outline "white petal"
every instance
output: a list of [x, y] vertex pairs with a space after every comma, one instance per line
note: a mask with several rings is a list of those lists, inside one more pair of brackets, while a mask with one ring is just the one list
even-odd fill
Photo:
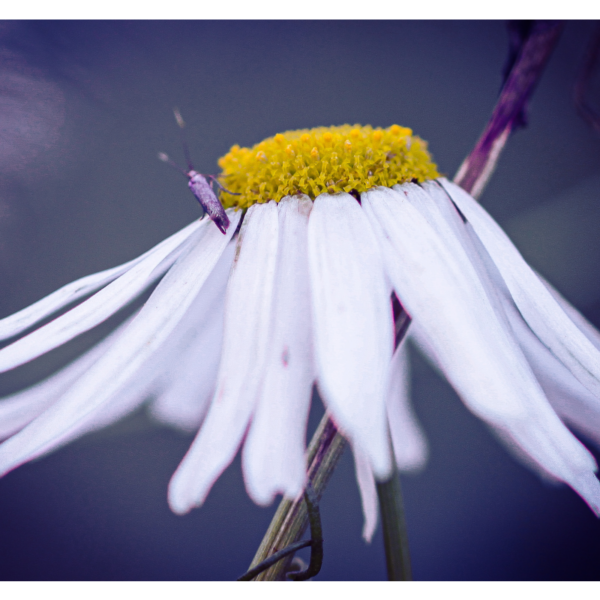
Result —
[[[205, 410], [216, 379], [222, 334], [223, 301], [226, 283], [233, 258], [235, 243], [230, 243], [204, 285], [201, 293], [197, 296], [176, 328], [158, 349], [102, 407], [81, 419], [76, 427], [60, 438], [60, 446], [88, 432], [102, 428], [128, 415], [150, 397], [160, 395], [160, 418], [187, 431], [197, 429]], [[112, 333], [80, 358], [39, 385], [7, 399], [5, 419], [0, 418], [0, 432], [12, 426], [11, 434], [25, 426], [59, 398], [85, 370], [97, 361], [127, 328], [133, 317], [131, 317]], [[38, 410], [34, 412], [31, 405], [37, 399]], [[0, 402], [0, 416], [5, 403]], [[56, 449], [55, 443], [47, 451]], [[23, 399], [31, 406], [25, 406]]]
[[[465, 223], [465, 229], [485, 266], [487, 272], [494, 283], [498, 299], [522, 350], [553, 408], [562, 419], [590, 437], [600, 443], [600, 400], [596, 397], [576, 379], [569, 369], [544, 345], [526, 323], [512, 300], [510, 293], [497, 268], [470, 223]], [[567, 314], [594, 345], [600, 343], [600, 335], [596, 329], [546, 282], [540, 278]]]
[[225, 292], [234, 255], [236, 244], [230, 243], [202, 290], [186, 314], [177, 330], [184, 330], [184, 339], [178, 342], [178, 347], [173, 349], [168, 340], [156, 354], [157, 358], [152, 360], [159, 367], [159, 363], [168, 362], [168, 369], [164, 376], [163, 386], [150, 408], [151, 415], [159, 421], [187, 431], [197, 430], [206, 412], [207, 407], [215, 388], [223, 337], [224, 307]]
[[567, 315], [544, 285], [525, 261], [507, 236], [482, 207], [462, 189], [442, 178], [440, 181], [454, 202], [472, 226], [498, 268], [521, 314], [538, 337], [569, 369], [581, 383], [595, 395], [600, 397], [600, 353]]
[[378, 518], [378, 500], [375, 481], [368, 457], [354, 446], [352, 446], [355, 468], [356, 477], [360, 492], [364, 519], [364, 522], [362, 535], [366, 542], [370, 543], [376, 529]]
[[108, 336], [85, 353], [51, 376], [27, 389], [8, 396], [0, 400], [0, 440], [4, 440], [19, 431], [59, 399], [77, 379], [95, 363], [128, 325], [131, 319], [128, 320]]
[[[485, 297], [485, 293], [471, 265], [458, 245], [448, 246], [449, 239], [441, 239], [418, 211], [413, 207], [404, 194], [381, 188], [363, 194], [363, 206], [376, 228], [380, 226], [382, 244], [388, 274], [403, 306], [425, 335], [446, 373], [456, 372], [456, 386], [464, 387], [464, 396], [473, 402], [473, 407], [479, 414], [493, 419], [524, 414], [519, 402], [509, 396], [499, 403], [489, 397], [478, 398], [481, 394], [474, 392], [485, 388], [473, 386], [472, 377], [481, 378], [480, 383], [501, 388], [503, 379], [498, 376], [494, 352], [487, 340], [488, 334], [479, 324], [490, 320], [489, 336], [496, 338], [508, 346], [507, 353], [513, 350]], [[479, 357], [470, 369], [463, 368]], [[492, 395], [503, 396], [498, 388]], [[488, 352], [483, 353], [478, 350], [489, 347]], [[502, 352], [496, 352], [503, 364]]]
[[264, 380], [254, 416], [245, 442], [242, 456], [246, 487], [253, 500], [259, 504], [270, 504], [276, 493], [280, 492], [293, 499], [300, 495], [304, 487], [306, 476], [305, 451], [305, 435], [314, 374], [312, 351], [312, 335], [307, 246], [307, 228], [312, 202], [307, 196], [283, 198], [279, 204], [279, 242], [274, 297], [271, 316], [271, 339]]
[[422, 469], [427, 461], [428, 453], [427, 442], [410, 403], [410, 378], [409, 359], [406, 344], [402, 342], [396, 350], [392, 359], [387, 399], [387, 408], [390, 432], [396, 463], [399, 471], [412, 472]]
[[270, 202], [266, 204], [256, 204], [248, 209], [238, 239], [238, 245], [226, 296], [223, 348], [216, 392], [201, 430], [172, 478], [169, 488], [169, 502], [173, 511], [181, 514], [202, 503], [214, 482], [234, 457], [246, 430], [257, 400], [269, 346], [269, 329], [278, 241], [277, 203]]
[[[552, 407], [558, 415], [581, 431], [591, 434], [592, 438], [599, 439], [600, 403], [547, 348], [537, 337], [525, 322], [514, 303], [509, 290], [496, 265], [470, 223], [464, 223], [457, 215], [439, 183], [430, 182], [422, 185], [438, 207], [443, 210], [447, 220], [453, 220], [455, 234], [460, 238], [484, 284], [488, 286], [488, 295], [513, 331], [526, 358]], [[599, 341], [600, 334], [546, 282], [541, 279], [564, 309], [593, 343]], [[524, 457], [511, 438], [509, 442], [518, 455], [532, 466], [530, 458]], [[500, 434], [503, 441], [507, 440], [506, 434]], [[553, 417], [554, 428], [558, 427]], [[555, 433], [546, 434], [558, 437]]]
[[495, 311], [479, 277], [460, 242], [454, 235], [440, 236], [414, 207], [404, 194], [381, 188], [363, 195], [363, 205], [376, 226], [381, 227], [388, 274], [403, 304], [422, 332], [442, 369], [463, 400], [473, 412], [514, 440], [521, 450], [553, 476], [567, 482], [580, 493], [585, 490], [585, 499], [596, 511], [600, 509], [600, 483], [590, 484], [596, 464], [590, 454], [563, 425], [549, 405], [505, 321]]
[[[461, 241], [479, 274], [491, 301], [515, 335], [522, 350], [535, 376], [556, 414], [581, 431], [599, 441], [600, 403], [550, 351], [538, 338], [525, 322], [514, 303], [510, 292], [496, 265], [470, 223], [460, 219], [438, 182], [430, 182], [422, 185], [448, 221], [452, 221], [454, 233]], [[598, 343], [600, 334], [546, 282], [541, 279], [565, 311], [593, 343]], [[539, 470], [539, 464], [532, 463], [531, 457], [523, 455], [523, 450], [511, 435], [501, 431], [499, 437], [512, 448], [513, 452], [532, 467]], [[564, 428], [560, 427], [553, 416], [545, 421], [549, 429], [541, 435], [566, 438]], [[540, 407], [539, 401], [530, 403], [536, 412], [541, 408], [547, 413], [547, 406]], [[541, 426], [545, 419], [538, 416], [537, 421]], [[557, 429], [563, 430], [558, 434]]]
[[0, 445], [0, 474], [4, 474], [24, 462], [38, 456], [59, 445], [83, 422], [87, 424], [91, 414], [101, 410], [113, 398], [115, 394], [162, 344], [177, 325], [196, 296], [214, 267], [234, 232], [240, 217], [240, 212], [229, 211], [231, 226], [225, 236], [215, 227], [204, 227], [200, 238], [196, 238], [163, 279], [124, 333], [98, 361], [79, 379], [62, 398], [20, 432]]
[[[222, 308], [225, 289], [235, 249], [235, 243], [230, 242], [197, 295], [177, 325], [167, 338], [149, 358], [130, 377], [101, 408], [82, 420], [67, 439], [71, 440], [89, 431], [99, 429], [119, 420], [136, 409], [151, 396], [164, 399], [162, 416], [166, 417], [165, 405], [169, 407], [168, 418], [186, 430], [196, 430], [205, 412], [216, 378], [222, 333]], [[217, 348], [212, 346], [216, 340]]]
[[535, 375], [554, 409], [561, 418], [577, 430], [585, 434], [600, 445], [600, 400], [587, 390], [535, 335], [515, 309], [511, 323], [522, 349], [530, 364]]
[[[176, 247], [171, 243], [152, 251], [114, 281], [82, 303], [40, 328], [10, 345], [0, 350], [0, 372], [7, 371], [34, 359], [103, 322], [136, 297], [146, 288], [162, 275], [175, 261], [187, 244]], [[205, 219], [196, 226], [196, 231], [185, 240], [193, 244], [195, 239], [203, 235], [203, 231], [213, 223], [209, 220]]]
[[[48, 389], [49, 394], [44, 403], [39, 403], [35, 414], [29, 414], [26, 420], [23, 415], [21, 425], [13, 434], [20, 430], [52, 406], [59, 403], [62, 396], [89, 370], [126, 330], [134, 317], [130, 317], [107, 337], [75, 361], [37, 386], [31, 387], [31, 391], [39, 397], [44, 388]], [[77, 425], [67, 430], [42, 452], [38, 456], [48, 453], [89, 432], [106, 426], [125, 416], [137, 408], [145, 399], [152, 384], [152, 380], [136, 387], [127, 386], [122, 396], [118, 393], [118, 398], [114, 398], [79, 421]], [[30, 390], [26, 390], [21, 394], [26, 395]], [[60, 387], [51, 384], [60, 383]]]
[[168, 374], [168, 380], [150, 407], [150, 415], [158, 421], [187, 432], [197, 431], [205, 415], [215, 388], [223, 337], [223, 313], [222, 308], [219, 313], [213, 315], [213, 319], [199, 333], [198, 338], [182, 355], [179, 362]]
[[[600, 442], [598, 435], [600, 428], [600, 412], [597, 405], [597, 400], [536, 337], [516, 310], [514, 313], [515, 321], [511, 320], [511, 324], [521, 348], [534, 374], [552, 407], [562, 419], [579, 431], [587, 434], [590, 438]], [[554, 479], [538, 462], [533, 461], [515, 441], [514, 437], [490, 424], [492, 432], [510, 449], [513, 454], [529, 467], [542, 476]], [[437, 371], [443, 376], [443, 369], [417, 323], [412, 323], [409, 335], [410, 340]]]
[[537, 274], [538, 277], [552, 295], [556, 301], [572, 321], [596, 348], [600, 351], [600, 332], [546, 280], [541, 275]]
[[422, 215], [437, 237], [461, 264], [459, 267], [472, 282], [471, 292], [485, 304], [491, 304], [496, 311], [498, 317], [506, 324], [506, 319], [501, 309], [494, 283], [491, 280], [481, 258], [475, 249], [463, 222], [456, 208], [449, 200], [447, 195], [441, 186], [434, 182], [427, 182], [421, 185], [416, 185], [411, 183], [393, 186], [394, 191], [402, 195]]
[[201, 221], [197, 220], [179, 231], [136, 259], [110, 269], [84, 277], [66, 285], [26, 308], [5, 318], [0, 321], [0, 340], [12, 337], [25, 330], [73, 302], [97, 290], [137, 265], [153, 256], [157, 253], [165, 255], [179, 247], [199, 226]]
[[309, 221], [308, 238], [310, 276], [315, 338], [315, 357], [319, 388], [322, 397], [337, 426], [349, 440], [364, 449], [377, 478], [385, 479], [391, 472], [391, 449], [389, 445], [385, 402], [387, 378], [393, 347], [392, 314], [389, 284], [386, 280], [376, 237], [358, 202], [349, 194], [328, 195], [324, 194], [316, 198]]

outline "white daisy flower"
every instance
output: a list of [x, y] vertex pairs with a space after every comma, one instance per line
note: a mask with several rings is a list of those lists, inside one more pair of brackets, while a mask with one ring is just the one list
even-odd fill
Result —
[[423, 141], [397, 125], [384, 129], [344, 126], [278, 134], [251, 149], [235, 147], [220, 162], [223, 184], [238, 195], [221, 195], [230, 224], [219, 228], [207, 218], [194, 222], [137, 259], [119, 267], [80, 279], [0, 322], [0, 338], [10, 339], [80, 299], [80, 304], [0, 350], [0, 371], [7, 371], [32, 360], [103, 322], [160, 279], [144, 307], [111, 335], [68, 366], [38, 385], [0, 401], [0, 475], [87, 432], [110, 423], [151, 399], [151, 414], [164, 421], [199, 433], [169, 484], [169, 503], [180, 514], [202, 504], [213, 484], [241, 448], [246, 489], [255, 502], [268, 505], [277, 493], [296, 499], [306, 484], [305, 437], [312, 387], [315, 382], [330, 416], [353, 448], [366, 519], [364, 534], [370, 539], [378, 516], [374, 481], [390, 477], [394, 459], [401, 471], [420, 468], [426, 460], [427, 444], [409, 403], [405, 346], [394, 349], [394, 296], [412, 319], [411, 334], [469, 407], [519, 455], [542, 474], [570, 485], [599, 515], [600, 489], [593, 457], [564, 424], [573, 425], [600, 443], [600, 335], [529, 267], [504, 233], [479, 204], [460, 188], [439, 176]]

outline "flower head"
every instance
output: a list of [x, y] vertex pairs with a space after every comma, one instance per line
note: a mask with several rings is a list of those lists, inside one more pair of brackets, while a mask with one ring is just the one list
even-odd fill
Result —
[[411, 129], [395, 125], [385, 129], [356, 125], [334, 126], [283, 132], [263, 141], [250, 149], [233, 146], [228, 154], [218, 161], [223, 171], [221, 179], [225, 187], [241, 196], [224, 193], [222, 199], [225, 206], [248, 207], [255, 203], [262, 203], [272, 200], [278, 201], [286, 196], [300, 193], [308, 195], [313, 200], [322, 193], [334, 194], [338, 192], [361, 193], [376, 186], [390, 187], [395, 184], [411, 181], [420, 182], [437, 177], [438, 172], [427, 150], [427, 144], [412, 133]]
[[246, 489], [256, 502], [267, 505], [278, 492], [294, 499], [306, 485], [305, 432], [313, 383], [317, 385], [329, 414], [353, 447], [366, 516], [365, 536], [372, 535], [376, 518], [373, 482], [391, 475], [394, 459], [401, 470], [417, 469], [426, 461], [426, 442], [409, 405], [405, 348], [394, 348], [393, 296], [412, 318], [411, 334], [431, 361], [441, 369], [467, 406], [490, 426], [517, 453], [545, 475], [568, 483], [600, 514], [600, 489], [593, 457], [563, 423], [579, 427], [600, 442], [600, 357], [596, 332], [531, 270], [497, 224], [467, 193], [438, 175], [424, 144], [407, 129], [395, 125], [387, 129], [344, 126], [278, 134], [251, 149], [235, 147], [221, 161], [223, 185], [239, 196], [222, 194], [231, 224], [224, 235], [207, 219], [196, 221], [132, 262], [79, 280], [0, 322], [0, 334], [6, 340], [84, 296], [94, 294], [60, 316], [0, 350], [0, 369], [4, 371], [25, 363], [101, 323], [159, 279], [159, 284], [139, 312], [100, 344], [48, 380], [0, 402], [0, 470], [1, 474], [94, 428], [111, 423], [152, 397], [151, 412], [162, 420], [199, 432], [170, 483], [169, 503], [178, 514], [202, 504], [211, 487], [241, 446]]

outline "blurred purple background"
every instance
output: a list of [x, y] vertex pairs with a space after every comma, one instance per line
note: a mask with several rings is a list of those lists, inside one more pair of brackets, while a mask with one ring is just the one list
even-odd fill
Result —
[[[133, 258], [198, 216], [199, 210], [182, 177], [156, 159], [159, 149], [182, 161], [172, 109], [178, 105], [187, 122], [192, 154], [199, 172], [216, 172], [216, 160], [233, 144], [250, 145], [281, 130], [356, 122], [378, 126], [407, 125], [428, 142], [441, 171], [451, 177], [480, 134], [497, 97], [508, 46], [504, 22], [9, 22], [0, 25], [0, 317], [6, 316], [74, 279]], [[7, 580], [234, 579], [246, 570], [276, 507], [256, 507], [245, 495], [238, 459], [218, 481], [203, 507], [182, 518], [171, 514], [166, 503], [167, 482], [192, 438], [155, 424], [142, 411], [113, 428], [90, 435], [0, 479], [0, 578]], [[515, 461], [417, 354], [413, 355], [414, 404], [430, 441], [431, 459], [423, 473], [402, 478], [415, 579], [598, 579], [600, 575], [600, 524], [580, 498], [566, 486], [550, 486]], [[482, 200], [533, 265], [600, 327], [600, 138], [576, 115], [571, 99], [573, 84], [593, 23], [569, 22], [531, 104], [529, 128], [514, 135]], [[369, 546], [361, 539], [362, 517], [351, 457], [347, 451], [321, 503], [326, 553], [320, 580], [386, 579], [381, 528]], [[112, 322], [35, 362], [0, 377], [1, 396], [42, 378], [105, 334]], [[314, 429], [323, 410], [317, 401], [310, 421]]]

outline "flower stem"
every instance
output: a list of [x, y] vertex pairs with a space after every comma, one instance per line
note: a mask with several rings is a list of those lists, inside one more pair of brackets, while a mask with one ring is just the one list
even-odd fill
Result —
[[379, 505], [381, 511], [388, 580], [393, 581], [405, 581], [412, 580], [410, 558], [403, 503], [399, 476], [395, 466], [394, 471], [388, 480], [376, 483]]
[[[293, 501], [284, 498], [280, 504], [250, 566], [250, 570], [278, 551], [298, 541], [308, 526], [308, 516], [306, 506], [301, 496]], [[346, 443], [329, 417], [325, 415], [321, 421], [309, 445], [307, 461], [309, 465], [308, 477], [319, 501], [342, 453]], [[255, 581], [270, 581], [283, 579], [292, 559], [291, 555], [256, 576]]]
[[485, 129], [474, 148], [461, 165], [453, 181], [475, 197], [479, 198], [494, 170], [510, 134], [515, 128], [524, 124], [527, 105], [531, 96], [562, 30], [562, 23], [550, 21], [534, 21], [529, 32], [523, 40], [522, 46], [502, 88], [499, 99]]
[[288, 577], [295, 581], [301, 581], [309, 579], [315, 576], [320, 572], [323, 556], [323, 545], [322, 528], [317, 497], [309, 481], [305, 486], [304, 499], [307, 509], [311, 535], [311, 539], [293, 543], [285, 548], [276, 552], [240, 577], [237, 581], [250, 581], [282, 559], [293, 554], [298, 550], [310, 546], [311, 552], [310, 564], [305, 570], [288, 573]]

